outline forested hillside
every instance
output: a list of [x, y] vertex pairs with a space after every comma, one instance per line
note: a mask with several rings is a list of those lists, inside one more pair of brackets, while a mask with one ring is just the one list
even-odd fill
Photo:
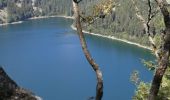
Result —
[[[114, 4], [115, 2], [115, 8], [114, 6], [113, 11], [103, 18], [100, 18], [94, 21], [94, 23], [85, 26], [86, 29], [95, 33], [98, 33], [109, 36], [114, 36], [121, 39], [124, 39], [137, 43], [147, 46], [151, 45], [149, 44], [147, 36], [144, 31], [145, 31], [141, 22], [137, 17], [136, 14], [134, 6], [131, 1], [132, 0], [113, 0]], [[158, 9], [153, 9], [154, 12], [156, 12], [156, 16], [152, 19], [151, 24], [151, 31], [154, 33], [160, 33], [160, 30], [158, 30], [163, 28], [163, 26], [164, 26], [162, 17]], [[148, 8], [147, 1], [148, 0], [137, 0], [137, 5], [140, 9], [141, 10], [140, 12], [147, 18], [145, 18], [147, 21], [148, 12], [149, 6]], [[95, 4], [90, 4], [88, 8], [88, 10], [91, 9], [90, 11], [92, 11]], [[152, 2], [152, 7], [155, 8], [156, 8], [157, 4], [156, 6], [155, 2]], [[156, 35], [155, 38], [158, 42], [159, 40], [159, 35]], [[88, 15], [88, 13], [86, 10], [86, 15]]]
[[0, 23], [14, 22], [17, 21], [22, 20], [36, 16], [36, 17], [41, 16], [59, 15], [70, 15], [71, 13], [71, 0], [0, 0]]
[[[147, 46], [149, 46], [150, 45], [146, 34], [142, 24], [138, 18], [137, 18], [135, 10], [134, 5], [131, 1], [132, 0], [112, 0], [115, 6], [113, 7], [111, 12], [105, 16], [98, 18], [94, 17], [94, 12], [96, 12], [95, 9], [98, 5], [103, 4], [103, 2], [101, 2], [105, 0], [82, 0], [82, 2], [80, 2], [80, 8], [82, 16], [86, 17], [85, 18], [86, 22], [83, 27], [84, 29], [89, 31], [92, 32], [97, 33], [108, 36], [114, 36], [121, 39], [124, 39], [137, 43]], [[160, 29], [163, 29], [164, 26], [162, 16], [158, 9], [156, 9], [157, 7], [158, 6], [154, 3], [156, 2], [152, 2], [153, 13], [156, 13], [156, 16], [152, 19], [151, 24], [151, 29], [152, 33], [160, 33]], [[147, 21], [148, 12], [149, 6], [148, 8], [147, 1], [148, 0], [137, 0], [137, 6], [140, 8], [142, 15], [143, 15], [147, 18], [145, 18]], [[158, 41], [159, 41], [159, 35], [155, 35], [155, 40]], [[71, 12], [68, 14], [69, 13], [65, 13], [68, 15], [72, 15], [72, 10], [70, 11], [71, 10], [65, 12]], [[88, 23], [87, 21], [93, 21], [88, 24], [86, 23]], [[66, 1], [68, 0], [63, 0], [63, 2]], [[82, 23], [83, 21], [85, 19], [82, 19]], [[60, 6], [62, 5], [58, 5], [56, 6]], [[168, 0], [167, 0], [168, 2], [170, 1]], [[96, 20], [94, 21], [91, 20]]]

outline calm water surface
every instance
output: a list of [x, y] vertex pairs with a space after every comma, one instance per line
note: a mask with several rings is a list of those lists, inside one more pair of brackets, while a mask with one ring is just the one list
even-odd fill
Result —
[[[95, 95], [96, 80], [95, 75], [90, 66], [86, 60], [82, 52], [78, 37], [75, 31], [70, 28], [72, 21], [68, 19], [60, 18], [51, 18], [47, 19], [43, 19], [33, 20], [27, 21], [21, 24], [12, 25], [4, 26], [0, 27], [0, 65], [4, 66], [4, 67], [7, 72], [19, 85], [28, 89], [40, 96], [45, 100], [86, 100], [90, 97]], [[153, 59], [153, 57], [149, 51], [138, 47], [117, 41], [103, 38], [86, 34], [86, 39], [88, 43], [89, 50], [96, 61], [100, 66], [104, 76], [104, 95], [103, 100], [130, 100], [134, 93], [135, 87], [129, 80], [131, 74], [133, 70], [140, 70], [140, 75], [142, 80], [150, 82], [152, 75], [141, 63], [141, 59], [147, 59], [145, 60]]]

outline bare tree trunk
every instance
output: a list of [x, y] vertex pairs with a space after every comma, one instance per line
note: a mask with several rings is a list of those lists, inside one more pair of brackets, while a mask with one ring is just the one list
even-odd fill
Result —
[[170, 19], [168, 10], [165, 5], [165, 1], [163, 0], [155, 0], [157, 3], [159, 7], [164, 18], [165, 28], [165, 32], [163, 38], [162, 42], [163, 40], [163, 42], [161, 50], [162, 51], [162, 55], [160, 59], [158, 59], [158, 65], [159, 65], [157, 69], [156, 70], [152, 83], [150, 90], [149, 99], [150, 100], [156, 100], [156, 98], [158, 94], [159, 90], [162, 80], [164, 74], [167, 68], [169, 62], [170, 50]]
[[159, 90], [162, 80], [164, 74], [167, 68], [167, 67], [169, 60], [169, 50], [165, 51], [165, 54], [164, 54], [159, 62], [159, 66], [156, 70], [156, 72], [153, 79], [151, 87], [149, 96], [149, 100], [156, 100], [156, 98], [158, 94]]
[[82, 31], [82, 28], [80, 20], [80, 13], [78, 3], [80, 3], [76, 0], [73, 0], [74, 18], [75, 17], [76, 24], [77, 30], [79, 37], [81, 43], [82, 49], [86, 58], [92, 67], [96, 74], [97, 79], [96, 94], [96, 100], [101, 100], [103, 95], [103, 84], [102, 73], [99, 68], [99, 67], [92, 58], [89, 51], [88, 52], [86, 41], [84, 35]]

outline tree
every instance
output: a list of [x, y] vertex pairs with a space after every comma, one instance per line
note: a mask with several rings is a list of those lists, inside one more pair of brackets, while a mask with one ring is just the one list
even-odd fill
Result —
[[79, 0], [72, 0], [73, 4], [73, 6], [75, 21], [77, 30], [77, 34], [78, 33], [82, 48], [82, 49], [87, 60], [89, 62], [96, 74], [97, 80], [96, 92], [96, 96], [95, 98], [96, 100], [100, 100], [102, 99], [103, 91], [103, 84], [102, 73], [99, 68], [99, 67], [95, 62], [91, 56], [89, 50], [88, 51], [86, 42], [85, 37], [82, 31], [82, 28], [80, 20], [80, 14], [79, 5], [78, 5], [81, 0], [77, 1]]
[[158, 68], [156, 70], [152, 83], [149, 96], [149, 100], [155, 100], [156, 97], [159, 91], [160, 85], [164, 74], [166, 70], [169, 63], [170, 49], [170, 21], [169, 12], [166, 6], [165, 5], [165, 1], [163, 0], [155, 0], [157, 3], [159, 7], [164, 18], [165, 28], [165, 29], [162, 35], [163, 35], [162, 44], [160, 48], [161, 50], [161, 54], [158, 59]]
[[154, 52], [157, 58], [158, 68], [157, 66], [156, 71], [153, 78], [151, 86], [149, 95], [148, 100], [156, 100], [160, 87], [162, 80], [163, 77], [169, 64], [170, 48], [170, 21], [169, 12], [166, 5], [166, 0], [155, 0], [160, 9], [163, 16], [165, 27], [164, 31], [161, 34], [162, 38], [160, 46], [156, 45], [154, 40], [153, 38], [155, 34], [153, 34], [150, 30], [150, 22], [155, 15], [152, 11], [151, 2], [150, 0], [146, 0], [148, 1], [149, 10], [148, 11], [148, 19], [149, 20], [145, 21], [144, 17], [140, 14], [139, 9], [136, 5], [135, 0], [131, 0], [132, 2], [135, 6], [136, 15], [140, 21], [141, 21], [146, 33], [146, 35], [147, 33], [151, 44], [153, 48], [153, 52]]

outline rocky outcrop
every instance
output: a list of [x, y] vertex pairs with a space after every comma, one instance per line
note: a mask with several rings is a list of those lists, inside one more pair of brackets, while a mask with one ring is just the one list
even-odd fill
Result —
[[6, 73], [3, 69], [4, 68], [0, 67], [0, 100], [38, 100], [38, 98], [31, 92], [25, 89], [19, 87]]

